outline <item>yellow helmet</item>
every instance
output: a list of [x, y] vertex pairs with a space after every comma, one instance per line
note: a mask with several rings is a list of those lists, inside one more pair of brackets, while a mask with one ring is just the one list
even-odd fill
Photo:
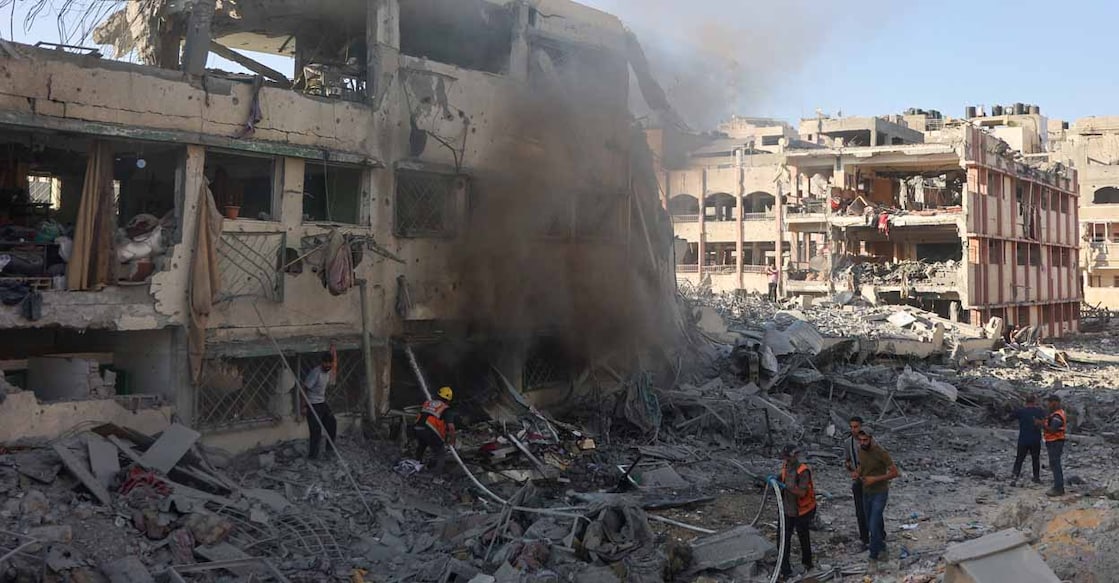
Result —
[[438, 397], [446, 401], [450, 401], [453, 400], [453, 392], [450, 387], [444, 386], [438, 390]]

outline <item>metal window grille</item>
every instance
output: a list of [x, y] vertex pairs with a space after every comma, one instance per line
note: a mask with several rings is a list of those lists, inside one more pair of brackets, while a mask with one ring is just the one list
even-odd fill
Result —
[[529, 353], [523, 368], [523, 385], [526, 391], [570, 382], [570, 364], [556, 345], [552, 342], [544, 342]]
[[426, 172], [407, 171], [398, 173], [396, 178], [395, 229], [398, 236], [407, 237], [446, 236], [454, 234], [454, 213], [456, 194], [466, 190], [466, 181], [462, 177]]
[[195, 392], [195, 424], [200, 427], [211, 428], [275, 420], [279, 418], [277, 408], [273, 406], [273, 400], [282, 389], [280, 385], [284, 367], [282, 359], [278, 355], [229, 359], [209, 359], [205, 362], [202, 374]]
[[[337, 352], [338, 359], [336, 381], [327, 387], [327, 401], [334, 413], [360, 413], [364, 411], [366, 383], [363, 357], [360, 350], [341, 350]], [[299, 361], [300, 379], [304, 378], [309, 371], [321, 363], [321, 353], [299, 355]]]
[[218, 251], [222, 286], [219, 302], [239, 297], [257, 296], [278, 302], [283, 300], [283, 277], [279, 269], [282, 265], [286, 241], [286, 234], [282, 232], [229, 232], [222, 235]]
[[50, 204], [53, 208], [57, 208], [58, 202], [55, 193], [55, 179], [49, 176], [28, 176], [28, 183], [29, 197], [32, 202], [37, 203]]

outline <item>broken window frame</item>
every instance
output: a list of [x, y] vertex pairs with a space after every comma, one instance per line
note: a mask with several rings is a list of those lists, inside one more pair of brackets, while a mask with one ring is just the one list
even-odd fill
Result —
[[[210, 187], [216, 208], [227, 220], [246, 221], [256, 221], [268, 223], [281, 223], [282, 198], [283, 194], [283, 178], [285, 162], [285, 157], [262, 154], [248, 153], [244, 151], [207, 147], [204, 162], [205, 167], [211, 167], [211, 162], [214, 155], [225, 157], [233, 157], [257, 160], [268, 160], [270, 167], [269, 174], [270, 194], [269, 198], [268, 219], [261, 219], [257, 217], [248, 217], [239, 211], [244, 209], [244, 196], [242, 192], [240, 205], [223, 205], [223, 201], [219, 199], [219, 194], [215, 189], [214, 181], [210, 176], [206, 176], [207, 183]], [[238, 206], [238, 215], [236, 219], [229, 219], [225, 206]]]
[[[304, 170], [303, 191], [301, 199], [301, 214], [302, 222], [306, 224], [317, 224], [363, 226], [370, 226], [370, 220], [367, 210], [367, 202], [370, 198], [372, 173], [369, 168], [360, 165], [348, 164], [342, 164], [320, 160], [305, 159], [304, 164]], [[309, 172], [320, 169], [324, 171], [324, 184], [329, 184], [330, 170], [341, 170], [345, 172], [355, 171], [359, 173], [357, 182], [359, 191], [355, 198], [354, 221], [348, 221], [335, 218], [331, 218], [330, 190], [329, 185], [324, 194], [327, 201], [327, 218], [312, 218], [308, 216], [306, 204], [309, 194], [307, 190], [308, 176]]]

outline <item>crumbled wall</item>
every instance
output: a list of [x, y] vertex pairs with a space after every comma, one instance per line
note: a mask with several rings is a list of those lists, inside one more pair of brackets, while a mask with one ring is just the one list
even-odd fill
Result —
[[133, 412], [123, 407], [113, 400], [93, 400], [41, 403], [30, 390], [6, 395], [8, 396], [0, 405], [0, 443], [10, 443], [21, 439], [52, 438], [79, 425], [88, 426], [93, 424], [110, 423], [149, 434], [158, 433], [169, 425], [172, 411], [170, 407], [155, 409], [144, 409]]
[[[0, 85], [0, 121], [50, 124], [51, 119], [120, 124], [153, 131], [165, 130], [232, 139], [241, 133], [248, 118], [252, 99], [252, 84], [209, 77], [206, 83], [186, 83], [180, 73], [112, 61], [20, 47], [23, 58], [0, 57], [0, 78], [13, 81]], [[367, 129], [372, 122], [372, 114], [367, 106], [342, 101], [310, 98], [289, 90], [263, 87], [260, 101], [263, 116], [252, 137], [257, 140], [366, 154], [375, 158], [367, 142]]]

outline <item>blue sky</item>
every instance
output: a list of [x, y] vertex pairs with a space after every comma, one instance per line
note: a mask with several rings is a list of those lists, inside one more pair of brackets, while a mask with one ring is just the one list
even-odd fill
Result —
[[[638, 32], [654, 61], [667, 71], [665, 84], [695, 119], [715, 119], [729, 112], [794, 119], [813, 115], [816, 109], [848, 115], [895, 114], [909, 107], [938, 109], [949, 115], [960, 116], [965, 105], [1023, 102], [1039, 104], [1046, 115], [1069, 120], [1088, 115], [1119, 114], [1119, 82], [1108, 24], [1119, 21], [1119, 3], [1105, 0], [989, 0], [985, 2], [958, 0], [844, 0], [583, 0], [588, 4], [617, 14]], [[53, 17], [41, 18], [30, 31], [22, 31], [23, 13], [32, 0], [16, 0], [15, 37], [19, 41], [59, 40]], [[0, 11], [0, 35], [10, 39], [8, 7]], [[79, 5], [100, 0], [77, 0]]]

